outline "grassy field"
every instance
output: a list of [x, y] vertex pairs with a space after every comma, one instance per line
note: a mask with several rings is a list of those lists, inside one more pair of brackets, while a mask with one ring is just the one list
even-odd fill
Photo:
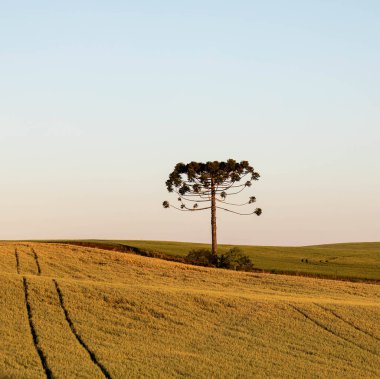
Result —
[[130, 254], [68, 245], [35, 243], [5, 243], [0, 243], [0, 299], [2, 311], [0, 315], [0, 378], [123, 378], [131, 377], [168, 378], [186, 377], [263, 378], [380, 378], [380, 286], [375, 284], [346, 282], [291, 276], [238, 272], [193, 266]]
[[[380, 280], [380, 241], [370, 243], [351, 243], [324, 245], [315, 246], [295, 247], [253, 246], [240, 245], [244, 253], [250, 256], [256, 268], [271, 272], [317, 275], [335, 278], [345, 278], [363, 280]], [[113, 241], [105, 240], [87, 240], [91, 242], [102, 244], [126, 245], [146, 251], [154, 252], [183, 257], [192, 249], [199, 248], [211, 248], [206, 244], [186, 243], [180, 242], [146, 241], [118, 240]], [[234, 245], [219, 245], [219, 252], [224, 252]]]

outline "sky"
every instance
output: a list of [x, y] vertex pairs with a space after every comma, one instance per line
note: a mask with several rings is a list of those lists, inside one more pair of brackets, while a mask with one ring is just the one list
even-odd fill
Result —
[[262, 176], [243, 196], [255, 195], [263, 215], [246, 217], [218, 212], [217, 217], [219, 243], [271, 245], [302, 245], [358, 241], [380, 241], [380, 48], [380, 2], [376, 0], [203, 1], [80, 1], [0, 0], [0, 239], [103, 238], [210, 242], [210, 215], [207, 211], [186, 213], [163, 209], [162, 200], [175, 201], [175, 196], [166, 192], [165, 181], [177, 162], [225, 160], [247, 160]]

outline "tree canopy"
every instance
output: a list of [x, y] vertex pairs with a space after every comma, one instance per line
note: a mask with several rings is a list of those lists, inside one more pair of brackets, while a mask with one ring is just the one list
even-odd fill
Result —
[[260, 215], [262, 212], [261, 208], [256, 208], [248, 212], [240, 212], [230, 208], [245, 206], [256, 202], [256, 198], [252, 195], [244, 203], [232, 203], [226, 200], [229, 196], [238, 194], [248, 187], [251, 187], [253, 181], [257, 181], [260, 177], [259, 173], [255, 171], [248, 161], [244, 161], [238, 162], [232, 159], [225, 161], [215, 161], [203, 163], [194, 161], [187, 164], [181, 163], [176, 164], [174, 170], [170, 173], [169, 178], [166, 182], [166, 186], [169, 192], [178, 194], [179, 206], [175, 206], [166, 201], [162, 203], [165, 208], [173, 207], [182, 211], [197, 211], [211, 209], [213, 198], [215, 201], [215, 208], [241, 215]]

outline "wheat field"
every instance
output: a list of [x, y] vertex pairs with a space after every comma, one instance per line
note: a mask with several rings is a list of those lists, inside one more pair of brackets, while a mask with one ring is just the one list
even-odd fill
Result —
[[0, 378], [174, 378], [183, 377], [208, 378], [380, 378], [380, 286], [375, 284], [346, 282], [281, 275], [237, 272], [192, 266], [129, 254], [60, 244], [2, 242], [0, 246], [0, 290], [1, 294], [0, 333]]
[[[361, 281], [376, 281], [380, 283], [380, 242], [361, 242], [357, 243], [345, 243], [310, 246], [268, 246], [230, 245], [218, 244], [218, 253], [224, 253], [233, 247], [239, 247], [244, 253], [252, 259], [256, 271], [330, 278], [336, 278]], [[211, 249], [210, 244], [167, 241], [109, 240], [64, 240], [60, 241], [38, 241], [42, 242], [55, 242], [73, 244], [82, 244], [97, 248], [123, 248], [138, 249], [142, 252], [165, 255], [169, 257], [184, 257], [193, 249]]]

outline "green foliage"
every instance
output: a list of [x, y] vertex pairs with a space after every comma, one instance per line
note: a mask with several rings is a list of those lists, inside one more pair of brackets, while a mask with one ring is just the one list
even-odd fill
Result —
[[[177, 163], [166, 182], [167, 192], [179, 194], [178, 201], [181, 203], [177, 206], [166, 201], [162, 204], [165, 209], [171, 207], [181, 211], [199, 211], [211, 209], [213, 215], [217, 209], [241, 215], [251, 215], [255, 214], [259, 217], [262, 213], [262, 208], [251, 209], [248, 213], [243, 210], [242, 212], [233, 210], [236, 207], [240, 207], [250, 205], [256, 202], [256, 198], [252, 196], [245, 202], [237, 204], [225, 201], [231, 195], [236, 195], [242, 192], [243, 190], [252, 186], [252, 182], [260, 179], [260, 174], [246, 161], [237, 162], [233, 158], [226, 161], [209, 161], [205, 163], [193, 161], [187, 164], [181, 163]], [[216, 227], [213, 222], [214, 230]], [[197, 203], [201, 203], [202, 207]]]
[[217, 266], [218, 262], [218, 259], [212, 254], [211, 250], [205, 248], [202, 248], [198, 249], [194, 249], [190, 250], [186, 257], [188, 260], [197, 263], [204, 265], [210, 265]]
[[254, 265], [249, 257], [243, 253], [242, 249], [238, 247], [233, 247], [225, 253], [220, 255], [218, 265], [219, 267], [224, 268], [242, 271], [248, 271], [252, 270]]
[[176, 166], [166, 182], [166, 185], [169, 192], [173, 192], [175, 188], [181, 195], [185, 195], [188, 193], [199, 193], [202, 187], [207, 189], [210, 188], [211, 184], [210, 178], [213, 178], [215, 185], [221, 184], [227, 181], [235, 182], [239, 182], [241, 178], [249, 174], [251, 178], [244, 185], [248, 187], [251, 186], [251, 180], [258, 180], [260, 176], [249, 163], [248, 161], [237, 162], [232, 159], [230, 159], [225, 162], [223, 161], [210, 161], [205, 163], [199, 162], [190, 162], [189, 164], [179, 163]]
[[251, 271], [253, 267], [253, 264], [250, 258], [242, 252], [244, 251], [238, 247], [233, 247], [226, 252], [222, 254], [217, 256], [213, 255], [211, 250], [204, 248], [194, 249], [190, 250], [190, 251], [186, 257], [189, 261], [203, 265], [211, 266], [215, 266], [221, 268], [231, 269], [241, 271]]

